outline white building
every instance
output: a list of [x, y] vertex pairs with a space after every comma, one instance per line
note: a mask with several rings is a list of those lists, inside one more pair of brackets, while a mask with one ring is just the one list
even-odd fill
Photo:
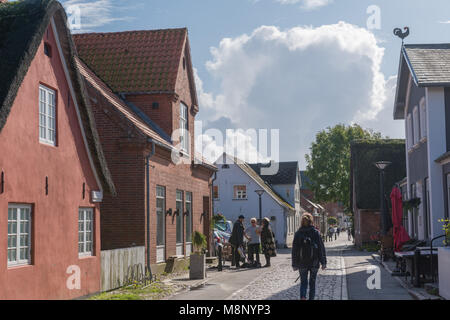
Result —
[[278, 162], [279, 169], [275, 175], [263, 175], [260, 170], [266, 165], [256, 164], [249, 164], [225, 154], [214, 163], [218, 169], [217, 175], [213, 182], [213, 209], [214, 214], [222, 213], [228, 220], [236, 221], [241, 214], [245, 217], [245, 225], [248, 226], [252, 217], [259, 218], [259, 197], [255, 190], [264, 190], [261, 199], [262, 217], [269, 217], [278, 247], [291, 246], [295, 232], [300, 225], [300, 219], [302, 211], [300, 207], [300, 177], [297, 162]]

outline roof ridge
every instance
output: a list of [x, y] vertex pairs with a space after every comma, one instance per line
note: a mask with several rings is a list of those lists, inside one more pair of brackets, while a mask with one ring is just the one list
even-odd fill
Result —
[[73, 37], [75, 37], [87, 35], [99, 35], [103, 34], [108, 35], [116, 34], [135, 33], [139, 32], [143, 33], [148, 32], [153, 32], [172, 31], [182, 31], [180, 30], [188, 31], [187, 27], [183, 27], [181, 28], [176, 28], [156, 29], [149, 29], [133, 30], [129, 30], [113, 32], [93, 32], [81, 33], [73, 34]]

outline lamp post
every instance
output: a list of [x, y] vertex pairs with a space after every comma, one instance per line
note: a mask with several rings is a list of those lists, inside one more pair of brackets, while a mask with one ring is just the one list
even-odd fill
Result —
[[392, 163], [388, 161], [379, 161], [374, 163], [374, 164], [380, 171], [380, 197], [381, 225], [381, 234], [384, 236], [388, 233], [389, 229], [388, 231], [389, 226], [386, 208], [386, 204], [384, 194], [384, 177], [385, 169]]
[[259, 189], [254, 191], [258, 194], [259, 198], [259, 223], [261, 223], [262, 219], [262, 202], [261, 198], [262, 194], [266, 191]]

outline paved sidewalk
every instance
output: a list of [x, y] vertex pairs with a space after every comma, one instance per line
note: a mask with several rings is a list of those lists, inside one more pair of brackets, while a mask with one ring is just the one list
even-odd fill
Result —
[[[233, 300], [299, 300], [300, 296], [300, 281], [295, 282], [299, 276], [299, 272], [292, 269], [291, 264], [291, 250], [283, 254], [283, 261], [273, 268], [260, 276], [247, 286], [236, 292], [227, 299]], [[345, 265], [341, 253], [342, 249], [346, 247], [348, 243], [346, 237], [341, 236], [338, 240], [325, 243], [327, 254], [327, 270], [320, 270], [316, 282], [316, 300], [347, 300], [347, 288], [345, 278]]]

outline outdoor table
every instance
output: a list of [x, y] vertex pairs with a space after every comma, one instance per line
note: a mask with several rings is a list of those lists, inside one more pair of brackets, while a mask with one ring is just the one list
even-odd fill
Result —
[[[405, 277], [411, 274], [411, 281], [416, 287], [420, 286], [420, 271], [421, 267], [419, 263], [420, 258], [426, 258], [433, 259], [434, 256], [437, 256], [437, 253], [434, 249], [431, 253], [430, 247], [419, 247], [414, 251], [399, 252], [395, 252], [395, 256], [400, 259], [400, 262], [402, 266], [402, 271], [406, 271]], [[417, 249], [417, 258], [416, 255], [416, 251]], [[432, 270], [429, 271], [432, 272]]]

